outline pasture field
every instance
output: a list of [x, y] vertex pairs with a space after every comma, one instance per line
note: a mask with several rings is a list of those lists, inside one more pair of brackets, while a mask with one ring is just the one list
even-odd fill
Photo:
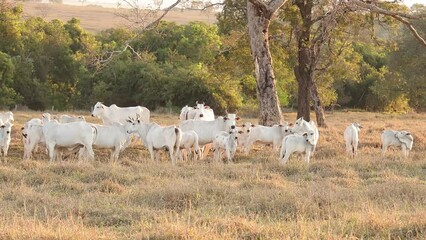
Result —
[[[214, 163], [210, 154], [205, 160], [180, 162], [174, 167], [164, 154], [162, 161], [152, 162], [143, 146], [137, 144], [125, 150], [117, 163], [109, 163], [109, 150], [95, 150], [95, 161], [81, 161], [73, 160], [49, 163], [43, 151], [36, 153], [33, 160], [22, 161], [23, 147], [20, 130], [24, 122], [33, 117], [40, 117], [42, 112], [16, 112], [12, 143], [7, 163], [0, 163], [0, 239], [426, 239], [426, 114], [393, 115], [362, 112], [338, 112], [326, 115], [330, 128], [320, 129], [320, 137], [317, 151], [310, 164], [304, 163], [301, 156], [292, 156], [286, 166], [278, 163], [278, 152], [272, 152], [270, 146], [257, 145], [248, 157], [238, 152], [233, 164]], [[380, 132], [384, 129], [409, 129], [414, 137], [414, 147], [408, 159], [402, 159], [400, 149], [388, 152], [385, 158], [380, 157]], [[363, 126], [360, 135], [359, 155], [354, 159], [345, 158], [343, 131], [351, 121], [359, 121]], [[152, 121], [164, 124], [178, 124], [178, 115], [153, 114]], [[285, 119], [291, 122], [295, 120], [296, 113], [284, 113]], [[246, 121], [257, 122], [243, 116], [238, 125]], [[91, 122], [100, 122], [87, 114], [86, 119]]]
[[[74, 17], [80, 19], [81, 26], [86, 30], [93, 33], [97, 33], [101, 31], [109, 28], [130, 27], [132, 24], [117, 14], [120, 13], [126, 13], [128, 14], [126, 10], [119, 10], [115, 8], [106, 8], [99, 6], [77, 6], [62, 4], [51, 4], [32, 2], [23, 2], [23, 9], [24, 17], [40, 17], [48, 21], [55, 19], [59, 19], [65, 22]], [[175, 22], [178, 24], [186, 24], [192, 21], [198, 21], [210, 24], [216, 23], [216, 17], [214, 12], [195, 10], [171, 10], [164, 18], [164, 20]], [[160, 12], [156, 17], [160, 16]]]

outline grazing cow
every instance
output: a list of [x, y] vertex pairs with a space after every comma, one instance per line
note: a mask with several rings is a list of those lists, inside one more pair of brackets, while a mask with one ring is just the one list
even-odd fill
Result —
[[234, 129], [228, 132], [224, 131], [222, 131], [218, 132], [215, 136], [215, 137], [213, 141], [214, 161], [218, 161], [221, 157], [222, 152], [225, 151], [227, 159], [228, 162], [232, 162], [232, 160], [235, 154], [237, 146], [237, 131]]
[[179, 153], [180, 143], [182, 136], [182, 131], [175, 126], [171, 126], [163, 127], [155, 123], [145, 123], [141, 121], [137, 118], [136, 120], [132, 119], [128, 119], [129, 124], [126, 125], [127, 133], [138, 133], [145, 147], [147, 147], [149, 151], [151, 156], [151, 160], [154, 161], [155, 157], [155, 153], [154, 151], [165, 148], [169, 152], [172, 164], [176, 164], [176, 158]]
[[[90, 160], [94, 160], [94, 153], [92, 147], [94, 141], [96, 137], [96, 128], [85, 122], [75, 122], [60, 124], [55, 119], [44, 124], [42, 129], [46, 144], [49, 154], [50, 161], [51, 163], [56, 156], [55, 148], [59, 147], [64, 148], [79, 148], [84, 147], [85, 152], [87, 152]], [[81, 160], [83, 151], [79, 151], [79, 160]]]
[[101, 103], [102, 102], [97, 102], [94, 107], [92, 112], [92, 116], [99, 118], [101, 118], [104, 124], [109, 125], [114, 122], [118, 122], [122, 124], [126, 123], [127, 119], [131, 118], [135, 119], [139, 115], [139, 119], [145, 123], [149, 123], [150, 119], [150, 111], [145, 107], [138, 106], [132, 107], [119, 107], [114, 104], [108, 107]]
[[314, 153], [316, 149], [317, 144], [319, 139], [319, 132], [317, 127], [314, 121], [307, 122], [301, 117], [295, 121], [293, 128], [291, 129], [293, 133], [304, 134], [304, 133], [312, 130], [314, 133], [314, 147], [312, 153]]
[[278, 149], [284, 137], [292, 133], [287, 123], [278, 125], [274, 125], [270, 127], [267, 126], [257, 125], [251, 128], [247, 142], [245, 150], [245, 154], [249, 154], [252, 145], [256, 142], [260, 142], [266, 144], [272, 144], [274, 150]]
[[111, 152], [111, 158], [110, 156], [111, 161], [117, 161], [119, 157], [119, 153], [125, 149], [130, 143], [130, 136], [127, 132], [126, 126], [120, 123], [115, 122], [111, 125], [104, 125], [92, 124], [97, 130], [97, 134], [92, 146], [99, 148], [113, 149], [113, 152]]
[[198, 103], [198, 100], [195, 107], [190, 107], [187, 105], [182, 108], [181, 111], [179, 119], [182, 121], [192, 119], [198, 120], [211, 121], [215, 119], [214, 112], [211, 108], [207, 106], [206, 107], [204, 103]]
[[345, 129], [344, 134], [344, 138], [346, 146], [346, 151], [349, 156], [354, 157], [357, 155], [357, 151], [359, 139], [359, 132], [362, 127], [359, 123], [354, 122]]
[[301, 152], [299, 153], [305, 152], [305, 160], [308, 164], [310, 161], [310, 157], [313, 151], [314, 147], [314, 141], [315, 135], [314, 131], [310, 130], [309, 131], [305, 133], [302, 135], [294, 134], [286, 136], [282, 141], [281, 149], [280, 154], [279, 161], [283, 164], [287, 162], [291, 154], [295, 152]]
[[1, 119], [0, 122], [0, 153], [3, 152], [3, 158], [6, 163], [6, 158], [10, 144], [11, 138], [11, 131], [13, 124], [10, 122], [2, 123]]
[[59, 118], [59, 123], [66, 123], [82, 121], [86, 121], [84, 116], [73, 116], [65, 115], [61, 115]]
[[384, 156], [386, 151], [389, 146], [401, 146], [404, 157], [408, 157], [409, 153], [409, 152], [412, 148], [413, 144], [413, 137], [410, 132], [406, 131], [405, 131], [384, 130], [386, 131], [383, 131], [381, 136], [382, 144], [382, 156]]
[[179, 160], [182, 160], [183, 150], [185, 150], [186, 151], [185, 156], [185, 160], [191, 157], [192, 153], [194, 156], [193, 158], [195, 162], [199, 156], [201, 159], [201, 151], [198, 142], [198, 136], [196, 132], [192, 130], [190, 131], [183, 131], [182, 134], [182, 138], [180, 143], [180, 147]]
[[9, 111], [7, 112], [0, 113], [0, 121], [3, 123], [12, 122], [14, 121], [14, 117], [12, 112]]

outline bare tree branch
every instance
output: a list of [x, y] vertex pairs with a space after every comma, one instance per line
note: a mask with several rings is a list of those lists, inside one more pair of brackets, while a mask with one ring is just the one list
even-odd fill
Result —
[[359, 0], [350, 0], [345, 2], [348, 7], [352, 10], [361, 10], [373, 12], [392, 17], [407, 26], [417, 40], [418, 39], [425, 47], [426, 45], [426, 40], [421, 36], [419, 34], [412, 24], [408, 19], [419, 19], [426, 18], [426, 14], [422, 14], [412, 15], [399, 12], [392, 11], [381, 8], [373, 4], [364, 2]]
[[157, 25], [158, 25], [158, 24], [168, 13], [168, 12], [178, 5], [182, 0], [175, 0], [177, 1], [165, 9], [163, 10], [163, 14], [158, 18], [154, 21], [152, 22], [148, 25], [147, 25], [146, 29], [152, 28], [153, 27]]

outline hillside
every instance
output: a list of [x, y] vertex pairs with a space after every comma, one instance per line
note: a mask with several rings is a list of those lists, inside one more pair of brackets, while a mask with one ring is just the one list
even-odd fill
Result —
[[[129, 26], [129, 22], [118, 16], [117, 15], [117, 9], [110, 8], [106, 8], [99, 6], [75, 6], [59, 4], [51, 4], [28, 2], [23, 3], [24, 15], [26, 17], [34, 16], [41, 17], [47, 20], [58, 19], [65, 21], [67, 21], [73, 17], [80, 19], [81, 24], [83, 28], [90, 32], [95, 33], [109, 28]], [[168, 21], [173, 21], [180, 24], [184, 24], [193, 21], [199, 21], [209, 23], [214, 23], [216, 19], [213, 13], [195, 10], [189, 10], [183, 11], [178, 10], [174, 11], [170, 11], [164, 19]]]

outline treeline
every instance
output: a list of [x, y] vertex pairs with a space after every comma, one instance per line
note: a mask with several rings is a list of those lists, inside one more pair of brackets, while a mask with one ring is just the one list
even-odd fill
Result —
[[[23, 105], [35, 110], [54, 109], [58, 110], [89, 109], [97, 101], [121, 106], [142, 105], [154, 110], [163, 107], [178, 109], [187, 104], [193, 104], [197, 100], [202, 100], [218, 111], [232, 111], [241, 107], [256, 108], [257, 103], [255, 82], [247, 35], [244, 29], [244, 22], [237, 22], [219, 16], [219, 25], [209, 25], [198, 22], [182, 25], [163, 21], [156, 28], [142, 32], [125, 29], [109, 29], [95, 35], [87, 32], [81, 27], [78, 19], [73, 19], [65, 23], [59, 20], [46, 21], [40, 18], [23, 18], [21, 6], [1, 0], [0, 14], [0, 106], [5, 109]], [[367, 26], [357, 35], [343, 36], [328, 59], [332, 60], [325, 71], [316, 77], [324, 106], [338, 105], [345, 107], [379, 111], [394, 111], [421, 110], [426, 108], [426, 48], [416, 42], [409, 32], [399, 25], [388, 24], [385, 30], [381, 29], [377, 35], [372, 35]], [[272, 39], [273, 63], [278, 82], [279, 99], [283, 107], [297, 107], [297, 85], [293, 71], [295, 63], [296, 49], [288, 35]], [[426, 31], [426, 21], [416, 22], [417, 30], [424, 35]], [[271, 36], [278, 36], [285, 30], [273, 26]], [[424, 6], [418, 5], [416, 10], [426, 12]]]

